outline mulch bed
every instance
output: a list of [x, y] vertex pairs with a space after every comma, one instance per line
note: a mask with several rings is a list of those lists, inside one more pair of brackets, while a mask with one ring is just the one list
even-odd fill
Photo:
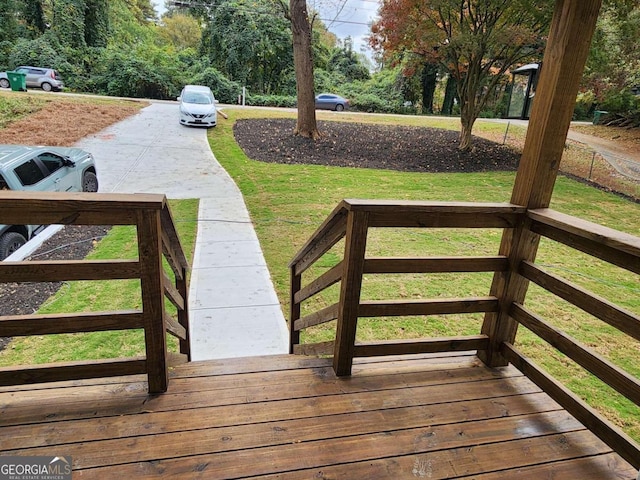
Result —
[[304, 164], [381, 169], [415, 172], [464, 172], [513, 171], [517, 169], [520, 154], [507, 147], [474, 136], [472, 151], [464, 153], [458, 150], [458, 132], [432, 128], [319, 121], [318, 126], [323, 138], [315, 142], [299, 136], [292, 136], [296, 120], [288, 119], [249, 119], [237, 121], [234, 126], [235, 139], [249, 157], [258, 161], [287, 164]]

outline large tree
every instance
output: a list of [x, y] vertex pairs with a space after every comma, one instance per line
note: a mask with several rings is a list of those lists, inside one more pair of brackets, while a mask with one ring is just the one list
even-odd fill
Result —
[[273, 14], [273, 4], [264, 0], [260, 2], [248, 2], [244, 0], [227, 0], [220, 3], [208, 13], [208, 21], [203, 36], [201, 52], [209, 58], [213, 66], [231, 80], [246, 86], [255, 92], [266, 94], [278, 93], [290, 77], [291, 66], [293, 62], [291, 48], [291, 35], [288, 29], [288, 22], [283, 18]]
[[314, 79], [314, 71], [312, 51], [312, 26], [307, 9], [306, 0], [290, 0], [287, 15], [291, 23], [293, 39], [293, 52], [296, 83], [297, 103], [298, 107], [297, 120], [294, 134], [313, 139], [317, 139], [321, 136], [317, 126], [315, 110]]
[[470, 150], [472, 146], [472, 128], [487, 100], [491, 98], [501, 78], [512, 66], [539, 57], [544, 46], [544, 40], [553, 11], [553, 0], [543, 0], [536, 2], [525, 0], [384, 0], [380, 10], [380, 20], [372, 26], [372, 44], [383, 51], [386, 56], [410, 53], [427, 62], [440, 62], [456, 82], [460, 104], [461, 128], [459, 148], [464, 151]]

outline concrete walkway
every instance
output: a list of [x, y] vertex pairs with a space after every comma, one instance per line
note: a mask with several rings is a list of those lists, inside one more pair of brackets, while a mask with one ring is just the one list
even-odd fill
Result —
[[199, 198], [200, 202], [197, 239], [189, 295], [192, 359], [197, 360], [288, 353], [288, 330], [257, 238], [239, 189], [214, 157], [208, 144], [206, 130], [184, 127], [178, 123], [178, 107], [176, 103], [158, 102], [142, 110], [139, 114], [80, 141], [77, 145], [93, 153], [96, 160], [101, 192], [134, 193], [161, 193], [172, 199]]

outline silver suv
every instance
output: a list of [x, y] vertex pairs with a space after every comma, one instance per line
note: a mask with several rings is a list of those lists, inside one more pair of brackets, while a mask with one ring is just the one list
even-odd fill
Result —
[[[98, 182], [94, 158], [91, 154], [78, 148], [52, 147], [36, 147], [12, 145], [0, 145], [0, 190], [47, 191], [74, 192], [98, 192]], [[0, 225], [0, 261], [4, 259], [22, 246], [44, 227], [37, 225]]]
[[[62, 91], [64, 88], [64, 83], [59, 73], [55, 69], [30, 66], [19, 66], [13, 71], [26, 74], [26, 86], [33, 88], [40, 88], [45, 91]], [[11, 86], [6, 72], [0, 72], [0, 87], [7, 88]]]

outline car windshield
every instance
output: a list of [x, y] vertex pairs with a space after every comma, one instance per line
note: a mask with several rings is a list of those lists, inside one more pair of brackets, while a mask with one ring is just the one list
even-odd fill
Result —
[[212, 103], [212, 99], [208, 95], [201, 93], [192, 93], [194, 92], [185, 94], [183, 102], [187, 103], [207, 105]]

